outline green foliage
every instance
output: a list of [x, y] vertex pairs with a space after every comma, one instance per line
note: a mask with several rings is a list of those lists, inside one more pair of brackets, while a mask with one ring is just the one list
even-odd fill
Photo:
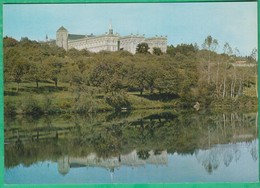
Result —
[[128, 110], [131, 106], [130, 107], [130, 103], [126, 94], [122, 92], [113, 92], [115, 93], [107, 94], [105, 97], [106, 102], [111, 106], [117, 111], [119, 111], [123, 108], [127, 108]]
[[195, 54], [198, 50], [196, 46], [192, 44], [180, 44], [175, 47], [172, 45], [168, 46], [167, 49], [166, 53], [170, 55], [171, 56], [176, 56], [177, 54], [181, 54], [185, 56], [189, 56], [193, 55], [194, 57], [194, 52]]
[[26, 75], [26, 80], [32, 81], [36, 83], [36, 87], [38, 88], [39, 86], [38, 84], [40, 81], [45, 79], [47, 75], [46, 74], [46, 70], [45, 70], [43, 65], [41, 64], [43, 63], [37, 62], [30, 62], [29, 67], [29, 69]]
[[5, 75], [5, 80], [12, 81], [16, 82], [17, 84], [17, 88], [16, 90], [18, 93], [19, 89], [19, 85], [23, 80], [26, 74], [29, 70], [29, 64], [24, 57], [21, 57], [18, 53], [17, 55], [9, 59], [10, 58], [5, 58], [7, 64], [4, 71]]
[[15, 115], [16, 113], [16, 109], [17, 111], [15, 104], [11, 101], [5, 101], [4, 104], [4, 114], [8, 115], [12, 116], [10, 115]]
[[[75, 49], [71, 49], [66, 52], [64, 49], [47, 43], [41, 43], [24, 38], [20, 41], [7, 37], [4, 38], [4, 78], [5, 84], [9, 82], [16, 82], [16, 89], [9, 90], [6, 94], [23, 96], [28, 94], [22, 93], [18, 94], [20, 84], [35, 82], [36, 86], [30, 86], [30, 91], [35, 91], [37, 94], [49, 92], [58, 92], [61, 97], [62, 91], [73, 90], [78, 92], [72, 92], [74, 96], [66, 96], [69, 94], [64, 94], [68, 99], [68, 101], [55, 102], [56, 98], [51, 102], [49, 110], [44, 104], [42, 107], [44, 112], [48, 112], [68, 111], [75, 111], [80, 112], [95, 111], [100, 108], [105, 109], [111, 109], [110, 105], [115, 109], [120, 109], [121, 106], [127, 105], [124, 93], [139, 95], [144, 101], [143, 106], [135, 103], [136, 97], [133, 101], [129, 100], [129, 104], [139, 108], [146, 106], [150, 108], [153, 103], [156, 107], [169, 106], [174, 106], [180, 102], [188, 106], [192, 106], [196, 100], [207, 105], [213, 104], [211, 102], [223, 98], [230, 97], [233, 99], [242, 96], [250, 89], [250, 97], [257, 89], [257, 66], [253, 67], [239, 67], [235, 66], [236, 61], [245, 61], [249, 63], [256, 64], [255, 54], [257, 50], [253, 50], [252, 56], [242, 57], [238, 57], [232, 53], [232, 49], [227, 42], [223, 47], [224, 53], [218, 55], [215, 51], [218, 44], [216, 39], [208, 36], [205, 40], [203, 45], [204, 49], [200, 50], [196, 44], [180, 44], [176, 46], [170, 45], [167, 49], [167, 53], [163, 54], [159, 48], [152, 49], [154, 55], [143, 55], [149, 53], [149, 47], [147, 43], [142, 43], [137, 46], [137, 54], [134, 55], [126, 51], [120, 51], [114, 52], [104, 51], [97, 53], [92, 53], [86, 50], [79, 51]], [[154, 104], [155, 99], [162, 102], [171, 100], [163, 100], [164, 96], [175, 96], [181, 99], [176, 102], [171, 104]], [[91, 92], [79, 89], [82, 87], [89, 88], [95, 88]], [[54, 86], [41, 87], [41, 86], [54, 81]], [[66, 84], [66, 87], [58, 87], [58, 81], [60, 85]], [[106, 99], [101, 97], [106, 94]], [[252, 87], [256, 89], [252, 93]], [[93, 105], [87, 105], [92, 102], [94, 102]], [[109, 96], [113, 93], [116, 96]], [[22, 88], [26, 90], [29, 88]]]
[[17, 83], [21, 83], [24, 76], [28, 71], [29, 67], [29, 65], [25, 61], [24, 59], [20, 59], [17, 63], [16, 62], [12, 68], [11, 73], [11, 77], [12, 75], [13, 81], [15, 81]]
[[97, 64], [92, 73], [90, 76], [90, 82], [91, 82], [93, 86], [97, 86], [103, 88], [106, 93], [108, 92], [119, 91], [122, 89], [123, 89], [123, 82], [122, 80], [124, 76], [124, 72], [122, 70], [122, 63], [119, 62], [105, 61], [104, 62]]
[[53, 103], [51, 96], [47, 94], [48, 95], [44, 95], [42, 107], [42, 109], [45, 114], [49, 114], [54, 113], [53, 106], [52, 107]]
[[210, 35], [206, 37], [203, 44], [202, 45], [203, 48], [210, 51], [215, 51], [218, 45], [218, 43], [217, 39], [215, 39], [211, 36]]
[[22, 101], [20, 101], [20, 105], [18, 110], [25, 114], [32, 115], [38, 115], [43, 114], [43, 111], [39, 104], [39, 102], [37, 100], [30, 96], [26, 96], [28, 97], [24, 97]]
[[4, 37], [4, 41], [3, 39], [4, 43], [3, 46], [4, 48], [13, 47], [17, 45], [18, 43], [19, 42], [15, 39], [10, 37], [5, 36], [7, 37]]
[[133, 54], [128, 51], [122, 50], [118, 52], [114, 52], [117, 53], [118, 53], [120, 57], [133, 57]]
[[64, 66], [66, 62], [60, 57], [56, 57], [52, 56], [50, 57], [45, 59], [44, 63], [43, 61], [45, 67], [43, 68], [47, 71], [46, 73], [47, 77], [54, 81], [56, 89], [58, 86], [58, 81], [60, 78], [62, 73], [62, 69]]
[[204, 83], [205, 84], [201, 87], [199, 87], [199, 93], [198, 100], [203, 104], [206, 106], [209, 106], [211, 104], [215, 97], [213, 96], [215, 96], [214, 92], [215, 90], [215, 86], [213, 85], [207, 85]]
[[163, 54], [160, 48], [156, 47], [153, 48], [153, 53], [154, 55], [158, 55], [159, 56]]
[[90, 95], [86, 93], [83, 94], [82, 93], [78, 99], [77, 99], [73, 105], [73, 110], [78, 113], [93, 113], [97, 111], [97, 103], [95, 99]]
[[137, 45], [136, 51], [137, 55], [138, 53], [141, 54], [149, 54], [150, 53], [149, 50], [150, 48], [147, 43], [141, 43]]

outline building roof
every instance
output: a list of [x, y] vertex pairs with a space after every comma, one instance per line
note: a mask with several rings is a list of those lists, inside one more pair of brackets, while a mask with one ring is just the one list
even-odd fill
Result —
[[158, 36], [154, 37], [146, 38], [146, 41], [151, 40], [167, 40], [167, 39], [166, 35], [165, 37], [163, 36]]
[[144, 39], [145, 38], [144, 35], [136, 35], [130, 34], [132, 35], [122, 36], [121, 39], [134, 38], [139, 38]]
[[60, 31], [64, 31], [68, 32], [68, 30], [62, 26], [57, 30], [57, 32]]
[[74, 40], [81, 39], [85, 37], [85, 35], [73, 34], [69, 34], [68, 37], [69, 40]]

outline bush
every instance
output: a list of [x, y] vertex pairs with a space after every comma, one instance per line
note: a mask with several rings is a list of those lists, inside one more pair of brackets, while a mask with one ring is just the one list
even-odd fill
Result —
[[107, 94], [105, 97], [105, 101], [117, 111], [119, 111], [123, 108], [128, 108], [129, 110], [130, 106], [131, 106], [129, 101], [125, 93], [121, 93], [115, 92], [117, 93]]
[[24, 97], [21, 102], [20, 105], [20, 109], [21, 113], [27, 114], [30, 115], [36, 115], [43, 114], [43, 110], [42, 109], [39, 105], [39, 102], [34, 99], [35, 98], [29, 97]]
[[16, 105], [15, 107], [14, 103], [12, 103], [9, 101], [8, 101], [4, 103], [4, 114], [9, 115], [15, 115], [16, 113]]
[[97, 111], [97, 103], [95, 99], [90, 94], [86, 93], [82, 94], [78, 97], [75, 100], [75, 102], [73, 106], [73, 110], [78, 113], [95, 112]]
[[48, 95], [44, 95], [43, 103], [42, 108], [42, 109], [44, 112], [45, 113], [51, 112], [50, 111], [52, 103], [52, 100], [50, 96]]

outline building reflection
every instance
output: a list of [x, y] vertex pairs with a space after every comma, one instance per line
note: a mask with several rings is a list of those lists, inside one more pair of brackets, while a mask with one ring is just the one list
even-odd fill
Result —
[[[58, 170], [60, 174], [65, 175], [69, 173], [70, 169], [79, 168], [83, 167], [87, 168], [91, 167], [108, 169], [107, 170], [110, 174], [111, 182], [113, 182], [114, 174], [115, 170], [118, 170], [122, 167], [138, 168], [143, 166], [144, 167], [147, 165], [164, 166], [168, 166], [169, 156], [174, 154], [168, 153], [167, 150], [161, 151], [160, 152], [152, 150], [150, 151], [140, 151], [134, 150], [127, 154], [120, 154], [117, 156], [105, 158], [101, 157], [94, 153], [91, 153], [84, 157], [78, 157], [64, 156], [58, 159]], [[241, 158], [242, 148], [246, 149], [246, 152], [250, 153], [253, 161], [258, 161], [258, 147], [258, 138], [250, 142], [234, 143], [216, 145], [209, 149], [199, 149], [195, 150], [194, 155], [192, 154], [196, 159], [198, 163], [204, 167], [208, 174], [211, 174], [215, 171], [221, 166], [229, 167], [231, 163], [236, 163]], [[175, 154], [180, 155], [176, 153]]]
[[90, 154], [85, 157], [76, 157], [64, 156], [58, 160], [58, 170], [60, 174], [65, 175], [73, 168], [86, 167], [98, 167], [106, 169], [111, 172], [111, 177], [113, 180], [113, 173], [115, 169], [118, 169], [123, 166], [131, 167], [133, 168], [147, 165], [147, 164], [159, 166], [166, 166], [168, 163], [168, 155], [166, 150], [160, 152], [148, 151], [148, 157], [144, 158], [140, 156], [140, 154], [137, 150], [133, 150], [131, 153], [125, 154], [121, 154], [116, 157], [102, 158], [98, 157], [97, 154], [93, 153]]

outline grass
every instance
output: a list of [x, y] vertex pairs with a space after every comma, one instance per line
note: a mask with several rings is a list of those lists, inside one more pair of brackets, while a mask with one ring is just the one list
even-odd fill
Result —
[[253, 86], [249, 87], [245, 87], [244, 90], [244, 95], [251, 97], [256, 97], [256, 88], [254, 84]]
[[[18, 92], [16, 92], [16, 83], [10, 82], [12, 83], [6, 83], [4, 88], [4, 92], [5, 112], [10, 114], [14, 113], [19, 114], [29, 114], [34, 113], [35, 109], [37, 109], [40, 111], [36, 113], [46, 113], [50, 114], [59, 113], [74, 113], [77, 105], [81, 105], [84, 100], [77, 103], [75, 101], [75, 95], [69, 89], [69, 84], [63, 83], [59, 83], [58, 88], [55, 88], [54, 84], [46, 82], [39, 84], [39, 88], [36, 88], [35, 83], [21, 83], [20, 88]], [[164, 108], [173, 107], [177, 105], [176, 100], [164, 102], [154, 99], [150, 100], [145, 92], [143, 96], [141, 96], [136, 92], [129, 92], [127, 95], [127, 99], [131, 105], [131, 109], [160, 109]], [[114, 108], [108, 105], [104, 98], [104, 94], [99, 93], [94, 96], [92, 101], [86, 101], [86, 106], [89, 106], [91, 102], [93, 102], [95, 106], [95, 111], [112, 111]], [[84, 95], [84, 93], [81, 94]]]
[[[97, 93], [91, 98], [85, 93], [81, 92], [81, 99], [77, 101], [76, 96], [73, 92], [68, 83], [60, 83], [56, 89], [53, 83], [49, 82], [40, 83], [37, 89], [35, 83], [21, 83], [19, 92], [16, 92], [16, 83], [10, 82], [12, 83], [5, 83], [4, 90], [4, 94], [5, 114], [29, 114], [34, 115], [45, 114], [68, 113], [68, 114], [79, 113], [113, 111], [114, 107], [110, 106], [106, 100], [103, 93]], [[182, 103], [177, 96], [163, 96], [157, 93], [150, 95], [148, 91], [145, 91], [141, 97], [140, 92], [128, 92], [126, 96], [131, 108], [135, 110], [146, 109], [170, 109], [172, 110], [177, 107], [180, 107]], [[211, 108], [222, 107], [220, 108], [241, 107], [256, 107], [258, 106], [254, 87], [245, 88], [244, 95], [237, 100], [232, 100], [229, 98], [213, 101]]]
[[129, 93], [129, 100], [132, 105], [132, 109], [158, 109], [162, 108], [173, 107], [177, 106], [177, 104], [176, 99], [173, 103], [173, 101], [163, 102], [159, 100], [150, 100], [145, 97], [139, 96], [133, 93]]

